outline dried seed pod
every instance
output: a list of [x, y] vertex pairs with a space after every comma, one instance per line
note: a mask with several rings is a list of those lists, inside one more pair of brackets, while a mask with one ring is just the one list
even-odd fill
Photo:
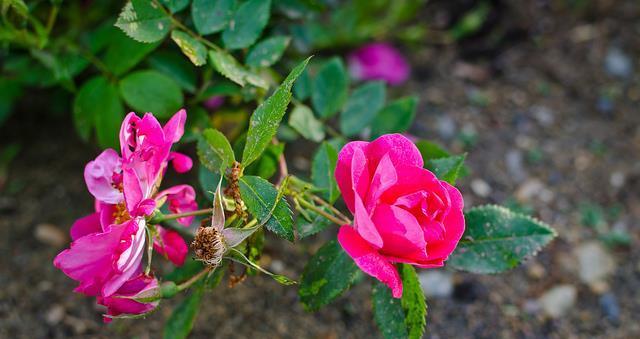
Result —
[[226, 247], [222, 233], [213, 227], [200, 227], [197, 232], [195, 238], [191, 244], [191, 246], [196, 255], [197, 259], [212, 267], [217, 267], [221, 262], [226, 251]]

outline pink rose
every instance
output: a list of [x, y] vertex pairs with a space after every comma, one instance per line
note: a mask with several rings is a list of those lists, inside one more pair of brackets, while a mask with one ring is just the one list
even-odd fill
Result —
[[421, 154], [412, 142], [400, 134], [388, 134], [370, 142], [357, 141], [348, 143], [339, 153], [335, 176], [347, 206], [354, 216], [354, 224], [340, 227], [338, 238], [340, 244], [362, 270], [389, 286], [395, 299], [402, 296], [402, 282], [394, 263], [406, 263], [423, 268], [440, 267], [455, 248], [464, 231], [463, 200], [459, 191], [448, 183], [440, 180], [431, 172], [424, 168]]
[[402, 54], [395, 48], [391, 45], [386, 43], [371, 43], [361, 47], [349, 55], [348, 60], [348, 64], [349, 72], [354, 79], [359, 80], [383, 80], [392, 85], [398, 85], [404, 82], [408, 79], [410, 71], [410, 67]]
[[138, 301], [137, 299], [151, 298], [157, 294], [159, 287], [158, 282], [154, 277], [141, 274], [136, 277], [124, 283], [113, 296], [104, 297], [98, 296], [97, 303], [107, 307], [107, 313], [103, 317], [103, 322], [110, 323], [113, 317], [134, 316], [148, 313], [155, 309], [159, 303], [158, 300], [147, 302]]
[[225, 104], [225, 96], [215, 95], [208, 98], [204, 101], [204, 105], [208, 110], [213, 112]]
[[[84, 175], [88, 190], [94, 196], [96, 212], [75, 222], [70, 231], [72, 240], [71, 247], [58, 254], [54, 260], [54, 265], [80, 284], [75, 290], [89, 296], [95, 296], [117, 308], [123, 305], [132, 305], [144, 310], [148, 305], [136, 306], [136, 302], [113, 299], [117, 295], [127, 295], [139, 287], [146, 286], [154, 282], [146, 278], [136, 278], [141, 272], [143, 256], [147, 247], [147, 217], [166, 203], [170, 212], [179, 213], [197, 210], [195, 191], [190, 185], [176, 185], [158, 193], [164, 174], [170, 161], [178, 172], [188, 171], [193, 163], [188, 156], [170, 150], [182, 136], [187, 113], [181, 109], [163, 127], [150, 112], [141, 118], [131, 112], [124, 120], [120, 130], [121, 155], [111, 149], [107, 149], [85, 167]], [[188, 251], [187, 245], [177, 232], [157, 226], [158, 233], [153, 234], [153, 246], [158, 252], [178, 266], [183, 264]], [[194, 217], [184, 217], [177, 221], [188, 227]]]

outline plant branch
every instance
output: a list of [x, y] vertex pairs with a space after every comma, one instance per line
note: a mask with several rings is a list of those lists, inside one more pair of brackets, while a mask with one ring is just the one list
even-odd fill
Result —
[[153, 221], [159, 223], [164, 221], [177, 219], [180, 218], [192, 216], [204, 215], [213, 213], [213, 208], [207, 208], [209, 209], [204, 209], [193, 211], [181, 213], [163, 215], [156, 219], [153, 219]]
[[337, 218], [336, 216], [332, 215], [303, 199], [298, 199], [300, 204], [304, 207], [315, 212], [315, 213], [319, 214], [337, 225], [341, 225], [350, 224], [352, 223], [351, 220], [344, 218], [346, 219]]
[[[284, 153], [280, 153], [278, 160], [279, 168], [279, 178], [276, 184], [276, 186], [277, 186], [281, 185], [287, 176], [289, 175], [288, 168], [286, 160]], [[274, 137], [272, 141], [273, 144], [277, 144], [278, 140]]]
[[328, 202], [321, 198], [313, 194], [309, 194], [310, 197], [316, 202], [330, 209], [336, 215], [344, 220], [348, 220], [350, 219]]
[[208, 266], [206, 268], [194, 275], [188, 280], [182, 283], [177, 286], [178, 291], [183, 291], [198, 281], [212, 270], [212, 267]]
[[182, 30], [188, 34], [195, 39], [199, 41], [208, 46], [208, 47], [217, 51], [221, 51], [221, 48], [194, 32], [173, 16], [173, 14], [167, 9], [157, 0], [153, 0], [153, 3], [157, 5], [170, 19], [173, 25]]

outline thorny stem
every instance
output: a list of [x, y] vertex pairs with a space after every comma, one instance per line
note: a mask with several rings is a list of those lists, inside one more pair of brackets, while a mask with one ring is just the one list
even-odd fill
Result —
[[339, 225], [352, 224], [351, 220], [345, 218], [343, 219], [337, 218], [337, 217], [330, 214], [314, 205], [303, 199], [298, 199], [300, 204], [304, 207], [317, 213], [321, 215], [336, 224]]
[[322, 205], [330, 209], [336, 215], [344, 220], [349, 220], [349, 218], [342, 213], [336, 208], [332, 205], [323, 199], [315, 195], [311, 194], [308, 195], [313, 199], [313, 200]]
[[198, 281], [212, 270], [212, 267], [208, 266], [201, 271], [194, 275], [188, 280], [182, 283], [177, 286], [178, 291], [183, 291]]

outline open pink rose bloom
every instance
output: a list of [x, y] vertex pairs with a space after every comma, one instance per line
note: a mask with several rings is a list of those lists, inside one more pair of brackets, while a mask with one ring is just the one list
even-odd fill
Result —
[[[134, 300], [135, 296], [158, 287], [157, 279], [143, 273], [142, 258], [148, 246], [152, 246], [163, 256], [178, 266], [183, 264], [188, 250], [187, 243], [174, 231], [156, 225], [152, 244], [147, 243], [149, 228], [147, 219], [166, 202], [171, 213], [181, 213], [197, 210], [194, 188], [187, 185], [180, 185], [157, 192], [170, 161], [177, 172], [185, 172], [191, 168], [192, 160], [185, 155], [171, 151], [171, 147], [183, 136], [186, 112], [181, 109], [163, 127], [151, 113], [147, 113], [141, 118], [134, 113], [127, 115], [120, 129], [120, 154], [109, 148], [85, 166], [84, 177], [88, 189], [95, 199], [95, 213], [77, 220], [70, 229], [72, 241], [70, 248], [63, 251], [55, 258], [54, 265], [79, 284], [75, 291], [90, 296], [96, 296], [99, 303], [107, 307], [108, 311], [104, 319], [108, 322], [114, 316], [146, 313], [153, 309], [157, 303], [144, 303]], [[176, 220], [187, 227], [194, 217], [187, 217]]]
[[353, 225], [343, 225], [338, 232], [338, 241], [347, 253], [364, 272], [378, 279], [390, 288], [394, 297], [399, 298], [402, 294], [402, 282], [394, 263], [404, 263], [423, 268], [440, 267], [456, 247], [464, 231], [463, 200], [459, 191], [448, 183], [440, 180], [431, 172], [423, 167], [423, 159], [415, 145], [407, 138], [399, 134], [388, 134], [370, 142], [357, 141], [349, 143], [339, 152], [335, 176], [347, 207], [354, 215]]

